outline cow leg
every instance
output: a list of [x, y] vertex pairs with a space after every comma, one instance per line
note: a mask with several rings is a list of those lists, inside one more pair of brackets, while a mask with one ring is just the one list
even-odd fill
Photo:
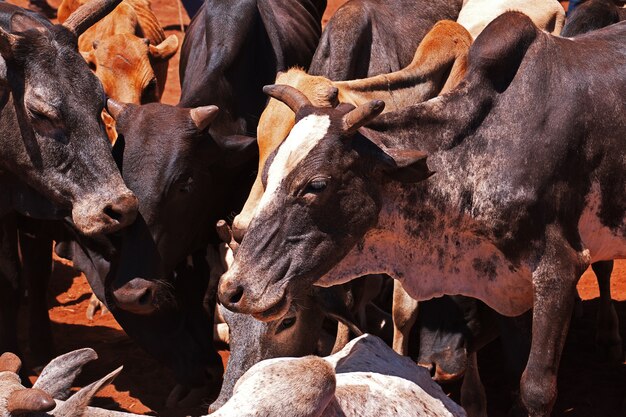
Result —
[[0, 220], [0, 352], [12, 352], [19, 354], [18, 340], [17, 335], [17, 327], [19, 304], [21, 297], [20, 273], [17, 243], [17, 227], [13, 216], [6, 216]]
[[417, 319], [418, 311], [418, 302], [410, 297], [403, 288], [399, 281], [394, 280], [392, 313], [393, 325], [393, 350], [402, 355], [407, 356], [409, 352], [408, 351], [409, 335]]
[[33, 234], [20, 230], [19, 236], [20, 248], [22, 256], [22, 267], [23, 275], [28, 287], [29, 323], [29, 345], [32, 356], [36, 364], [43, 365], [53, 358], [54, 349], [52, 333], [47, 304], [47, 291], [50, 277], [52, 273], [52, 239], [41, 232], [41, 225], [35, 225]]
[[544, 254], [532, 277], [534, 295], [532, 333], [532, 339], [529, 360], [521, 378], [520, 391], [522, 400], [531, 417], [548, 417], [556, 399], [557, 393], [557, 377], [560, 359], [568, 330], [575, 299], [577, 282], [588, 265], [583, 256], [575, 252], [553, 230], [549, 228]]
[[467, 365], [461, 388], [461, 405], [467, 413], [468, 417], [487, 417], [487, 401], [484, 387], [481, 381], [477, 361], [477, 352], [472, 352], [468, 354]]
[[597, 317], [596, 348], [601, 358], [614, 362], [621, 362], [623, 358], [622, 340], [619, 331], [619, 324], [618, 317], [611, 298], [611, 294], [610, 281], [613, 268], [613, 261], [603, 261], [592, 264], [592, 268], [596, 276], [600, 293], [600, 300]]

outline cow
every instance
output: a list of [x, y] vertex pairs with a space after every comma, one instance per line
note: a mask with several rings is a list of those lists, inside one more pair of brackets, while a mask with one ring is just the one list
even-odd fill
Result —
[[[361, 300], [354, 300], [355, 293], [351, 287], [341, 286], [333, 288], [315, 290], [298, 303], [293, 305], [289, 313], [275, 321], [261, 322], [249, 315], [233, 313], [220, 306], [220, 313], [228, 327], [228, 341], [230, 353], [222, 387], [219, 396], [210, 406], [209, 413], [218, 409], [232, 396], [235, 384], [250, 367], [263, 360], [280, 357], [299, 357], [312, 354], [329, 354], [343, 348], [348, 341], [339, 331], [331, 343], [324, 330], [326, 319], [333, 323], [342, 323], [356, 336], [363, 335], [362, 330], [355, 323], [354, 306]], [[351, 303], [347, 298], [353, 298]]]
[[[312, 356], [301, 358], [282, 358], [266, 360], [255, 365], [243, 375], [235, 387], [233, 396], [221, 409], [210, 415], [219, 417], [287, 414], [291, 416], [339, 416], [354, 417], [413, 415], [446, 416], [466, 416], [464, 410], [447, 397], [436, 383], [431, 380], [427, 371], [417, 366], [408, 358], [400, 356], [394, 352], [381, 340], [371, 335], [364, 335], [352, 341], [336, 354], [323, 358]], [[249, 401], [252, 395], [255, 401]]]
[[[435, 24], [420, 43], [419, 47], [413, 52], [413, 59], [405, 68], [390, 74], [383, 74], [358, 80], [334, 82], [322, 76], [312, 76], [299, 69], [292, 69], [276, 77], [276, 83], [291, 85], [301, 90], [315, 104], [321, 106], [330, 106], [338, 100], [355, 104], [362, 104], [374, 98], [383, 99], [389, 103], [388, 110], [411, 103], [423, 101], [448, 91], [457, 84], [465, 74], [468, 53], [471, 42], [471, 35], [460, 25], [451, 21], [442, 21]], [[257, 140], [259, 145], [259, 170], [250, 194], [243, 208], [233, 221], [233, 233], [236, 240], [241, 241], [258, 204], [264, 189], [261, 176], [265, 163], [269, 157], [287, 136], [294, 123], [294, 117], [283, 104], [276, 100], [270, 100], [259, 121]]]
[[[312, 285], [327, 286], [339, 284], [369, 273], [386, 273], [401, 281], [405, 290], [417, 300], [445, 294], [460, 294], [478, 298], [501, 314], [513, 317], [533, 308], [532, 340], [529, 360], [521, 379], [521, 398], [531, 416], [548, 416], [555, 400], [558, 366], [574, 302], [578, 278], [591, 263], [625, 256], [623, 139], [626, 135], [624, 112], [626, 49], [621, 41], [626, 33], [626, 24], [621, 23], [572, 39], [555, 37], [539, 30], [526, 15], [508, 11], [489, 24], [470, 48], [468, 72], [462, 82], [448, 94], [380, 116], [385, 102], [373, 101], [358, 107], [315, 108], [301, 92], [289, 86], [267, 86], [265, 92], [289, 104], [298, 122], [263, 170], [265, 192], [231, 267], [220, 279], [218, 297], [225, 307], [266, 321], [282, 316], [296, 297]], [[582, 120], [560, 110], [565, 105], [577, 106], [591, 102]]]
[[[179, 42], [176, 35], [166, 36], [151, 8], [149, 0], [123, 0], [106, 18], [86, 31], [79, 39], [79, 49], [90, 67], [101, 81], [107, 96], [119, 101], [136, 104], [157, 102], [161, 99], [165, 86], [169, 60], [178, 50]], [[59, 21], [63, 22], [76, 8], [90, 0], [64, 0], [59, 7]], [[117, 136], [114, 122], [108, 113], [102, 112], [102, 117], [112, 144]]]
[[[219, 111], [216, 106], [203, 106], [192, 109], [156, 103], [142, 105], [124, 104], [108, 99], [107, 110], [114, 118], [119, 136], [112, 150], [126, 183], [139, 199], [139, 214], [137, 220], [124, 232], [101, 245], [97, 242], [73, 242], [66, 253], [85, 274], [96, 296], [104, 302], [130, 337], [174, 372], [177, 382], [187, 388], [218, 385], [223, 372], [221, 361], [212, 344], [212, 307], [203, 308], [204, 297], [208, 284], [208, 266], [205, 260], [206, 245], [217, 240], [212, 224], [240, 206], [251, 181], [251, 172], [256, 162], [255, 141], [212, 137], [207, 130]], [[139, 288], [130, 285], [119, 292], [111, 281], [120, 269], [134, 277], [141, 276], [139, 268], [146, 268], [163, 280], [145, 281], [138, 277]]]
[[568, 18], [561, 35], [567, 37], [575, 36], [584, 33], [610, 25], [626, 19], [626, 9], [617, 7], [612, 0], [588, 0], [575, 9]]
[[0, 93], [2, 97], [0, 115], [2, 150], [0, 157], [0, 185], [2, 192], [0, 203], [0, 219], [3, 231], [0, 267], [2, 318], [2, 348], [17, 349], [16, 316], [19, 302], [20, 286], [16, 212], [34, 218], [64, 219], [84, 235], [91, 236], [114, 232], [132, 223], [136, 215], [137, 200], [124, 184], [111, 155], [110, 147], [98, 115], [104, 105], [104, 93], [97, 79], [90, 71], [77, 50], [76, 38], [115, 7], [117, 1], [95, 1], [77, 10], [63, 25], [53, 25], [41, 16], [7, 3], [0, 3]]
[[438, 20], [456, 20], [461, 9], [462, 0], [393, 0], [382, 2], [371, 0], [351, 0], [339, 8], [328, 22], [309, 68], [309, 74], [323, 76], [334, 81], [357, 79], [398, 71], [410, 64], [418, 45]]
[[[604, 358], [614, 362], [621, 362], [623, 358], [622, 340], [619, 331], [618, 315], [612, 302], [610, 283], [611, 275], [613, 268], [613, 261], [601, 261], [591, 265], [597, 280], [600, 294], [600, 301], [597, 320], [596, 347], [599, 354]], [[626, 9], [617, 7], [611, 0], [589, 0], [575, 9], [568, 18], [561, 36], [573, 37], [604, 27], [626, 19]]]
[[[139, 198], [139, 217], [132, 227], [110, 242], [116, 253], [109, 257], [97, 248], [86, 253], [73, 245], [73, 260], [86, 274], [98, 298], [105, 302], [119, 323], [139, 345], [173, 369], [177, 381], [187, 388], [215, 384], [222, 374], [221, 363], [212, 345], [211, 331], [213, 327], [203, 305], [208, 274], [205, 257], [207, 245], [219, 243], [214, 226], [216, 221], [239, 210], [249, 190], [257, 160], [256, 140], [239, 135], [247, 122], [254, 128], [264, 105], [260, 100], [262, 84], [274, 81], [276, 72], [288, 65], [308, 66], [314, 46], [307, 57], [305, 45], [316, 43], [321, 31], [316, 7], [306, 0], [295, 2], [252, 2], [245, 0], [226, 6], [218, 1], [206, 3], [192, 22], [182, 49], [182, 68], [187, 68], [183, 81], [181, 102], [176, 106], [155, 103], [136, 105], [108, 100], [108, 110], [115, 120], [120, 137], [113, 150], [125, 181]], [[258, 90], [259, 94], [241, 94], [246, 88]]]
[[558, 0], [465, 0], [458, 17], [457, 22], [464, 26], [470, 33], [474, 39], [478, 36], [491, 21], [506, 11], [518, 11], [528, 15], [538, 28], [556, 35], [560, 34], [565, 22], [565, 11]]
[[98, 81], [88, 70], [76, 48], [76, 37], [107, 13], [115, 2], [97, 1], [76, 11], [64, 26], [53, 25], [46, 20], [20, 8], [6, 3], [0, 4], [0, 35], [2, 108], [0, 114], [2, 150], [0, 157], [3, 181], [9, 184], [0, 209], [2, 215], [12, 210], [37, 214], [37, 204], [23, 206], [30, 201], [42, 202], [43, 198], [29, 198], [34, 192], [19, 186], [17, 182], [27, 185], [62, 209], [71, 209], [72, 219], [79, 231], [90, 236], [116, 231], [131, 223], [136, 213], [137, 201], [124, 184], [113, 160], [100, 123], [92, 116], [104, 107], [104, 95]]
[[[149, 0], [123, 0], [108, 16], [85, 32], [79, 39], [79, 49], [87, 62], [101, 81], [107, 96], [121, 102], [140, 104], [159, 101], [163, 93], [167, 77], [168, 62], [178, 49], [179, 42], [176, 35], [166, 36], [151, 8]], [[59, 7], [59, 21], [62, 22], [82, 4], [92, 0], [64, 0]]]

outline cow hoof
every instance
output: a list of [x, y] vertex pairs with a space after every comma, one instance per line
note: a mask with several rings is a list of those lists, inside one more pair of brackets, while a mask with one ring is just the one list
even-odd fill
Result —
[[86, 313], [86, 316], [89, 321], [93, 321], [96, 312], [99, 310], [101, 311], [101, 317], [109, 312], [108, 308], [92, 293]]

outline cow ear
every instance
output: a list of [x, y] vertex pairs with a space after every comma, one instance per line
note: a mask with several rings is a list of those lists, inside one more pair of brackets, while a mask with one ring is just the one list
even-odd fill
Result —
[[496, 91], [500, 92], [506, 89], [514, 77], [529, 47], [537, 36], [539, 31], [530, 18], [521, 12], [508, 12], [503, 14], [490, 23], [476, 39], [469, 52], [469, 66], [468, 73], [478, 74], [491, 84]]
[[11, 59], [13, 55], [13, 50], [18, 40], [18, 36], [10, 33], [1, 28], [0, 29], [0, 53], [5, 60]]
[[80, 53], [85, 61], [87, 62], [90, 67], [90, 68], [94, 69], [96, 64], [95, 51], [94, 49], [90, 49], [89, 51], [80, 51]]
[[11, 32], [24, 32], [30, 29], [44, 29], [42, 22], [36, 18], [25, 13], [20, 12], [16, 12], [11, 18], [10, 26]]
[[197, 129], [201, 132], [206, 130], [215, 119], [218, 115], [219, 109], [216, 105], [210, 105], [208, 106], [197, 107], [190, 110], [190, 116], [193, 122]]
[[256, 146], [256, 139], [257, 138], [243, 135], [232, 135], [228, 136], [219, 136], [213, 137], [218, 146], [223, 150], [235, 152], [241, 152], [248, 149]]
[[414, 183], [422, 181], [430, 177], [435, 172], [430, 171], [427, 165], [427, 154], [423, 151], [398, 144], [394, 146], [388, 144], [384, 145], [382, 140], [378, 136], [377, 132], [369, 129], [359, 131], [360, 134], [354, 139], [354, 146], [357, 152], [376, 161], [386, 175], [395, 180], [405, 183]]
[[155, 59], [168, 60], [175, 54], [178, 49], [179, 41], [176, 35], [173, 34], [169, 36], [157, 46], [151, 45], [150, 44], [149, 49], [151, 57]]

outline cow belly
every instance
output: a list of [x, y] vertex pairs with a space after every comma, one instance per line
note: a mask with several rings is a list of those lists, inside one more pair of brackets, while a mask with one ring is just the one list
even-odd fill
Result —
[[353, 250], [337, 265], [314, 284], [321, 286], [328, 286], [340, 284], [365, 275], [383, 273], [401, 281], [408, 294], [416, 300], [426, 300], [446, 294], [454, 295], [458, 294], [473, 297], [481, 300], [503, 315], [512, 316], [520, 315], [531, 308], [533, 299], [532, 276], [530, 269], [525, 266], [516, 267], [508, 261], [502, 253], [489, 242], [471, 237], [457, 241], [451, 238], [445, 239], [449, 244], [442, 244], [443, 240], [436, 239], [432, 242], [420, 242], [419, 247], [408, 239], [404, 242], [388, 237], [379, 235], [371, 239], [364, 245]]
[[586, 206], [579, 220], [578, 227], [583, 246], [589, 253], [592, 262], [626, 258], [626, 242], [625, 233], [624, 220], [622, 217], [621, 226], [616, 229], [611, 229], [603, 224], [600, 217], [601, 203], [602, 202], [600, 189], [599, 185], [594, 184], [586, 200]]
[[500, 254], [496, 253], [486, 256], [482, 256], [469, 252], [444, 267], [443, 274], [440, 265], [434, 264], [425, 265], [415, 269], [411, 276], [400, 278], [407, 293], [416, 300], [425, 300], [448, 294], [453, 295], [457, 294], [476, 298], [484, 302], [499, 313], [508, 316], [518, 316], [532, 308], [533, 297], [532, 276], [530, 271], [527, 267], [516, 268], [511, 264]]

